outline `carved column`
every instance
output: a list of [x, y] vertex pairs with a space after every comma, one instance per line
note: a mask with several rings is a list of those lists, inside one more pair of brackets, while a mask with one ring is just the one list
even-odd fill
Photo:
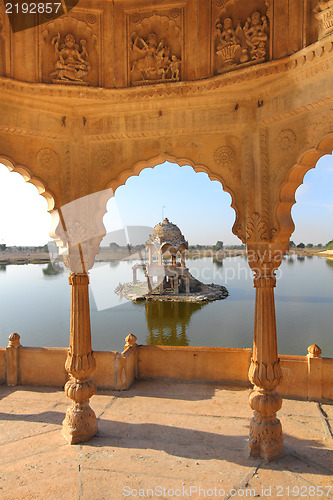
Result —
[[261, 457], [267, 460], [272, 460], [280, 456], [283, 451], [283, 439], [281, 423], [276, 417], [276, 413], [282, 406], [282, 397], [276, 390], [277, 385], [282, 381], [282, 375], [278, 357], [274, 293], [274, 288], [276, 284], [275, 272], [281, 263], [284, 252], [283, 248], [275, 248], [270, 243], [248, 244], [248, 258], [250, 266], [254, 272], [254, 285], [256, 292], [253, 352], [249, 372], [249, 378], [254, 387], [249, 398], [250, 405], [254, 412], [254, 416], [250, 424], [249, 450], [250, 456]]
[[65, 367], [71, 377], [65, 386], [65, 393], [72, 401], [72, 405], [68, 408], [63, 424], [63, 434], [70, 444], [74, 444], [87, 441], [97, 433], [97, 420], [94, 412], [89, 405], [89, 400], [96, 391], [96, 386], [91, 377], [96, 365], [91, 345], [90, 309], [89, 304], [89, 283], [88, 270], [92, 268], [101, 240], [105, 234], [105, 230], [102, 219], [106, 209], [107, 200], [113, 195], [111, 189], [80, 198], [53, 212], [54, 224], [50, 234], [55, 240], [63, 257], [64, 263], [70, 271], [69, 280], [71, 287], [70, 342]]
[[70, 344], [65, 365], [66, 370], [70, 375], [70, 379], [65, 386], [65, 392], [68, 397], [73, 400], [72, 406], [67, 409], [65, 420], [63, 422], [63, 434], [70, 444], [74, 444], [88, 440], [96, 434], [97, 430], [97, 420], [94, 412], [89, 405], [89, 400], [96, 391], [96, 386], [90, 376], [95, 369], [96, 363], [91, 347], [90, 311], [89, 308], [89, 289], [88, 291], [89, 279], [87, 273], [71, 273], [69, 277], [69, 282], [71, 288]]

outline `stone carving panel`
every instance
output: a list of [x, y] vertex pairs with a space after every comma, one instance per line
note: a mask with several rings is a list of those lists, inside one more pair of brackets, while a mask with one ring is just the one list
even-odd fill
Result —
[[319, 24], [319, 31], [318, 38], [319, 40], [333, 33], [333, 0], [324, 1], [320, 0], [317, 4], [314, 10], [316, 18]]
[[[101, 83], [100, 64], [100, 50], [98, 37], [95, 33], [99, 33], [100, 22], [99, 17], [93, 14], [81, 13], [73, 13], [73, 15], [59, 18], [48, 23], [42, 33], [43, 43], [41, 49], [41, 59], [42, 63], [41, 74], [41, 78], [43, 82], [48, 83], [72, 85], [88, 85], [97, 86]], [[75, 14], [78, 18], [74, 17]]]
[[166, 15], [159, 15], [155, 13], [149, 17], [145, 17], [140, 20], [133, 13], [129, 18], [130, 36], [128, 61], [129, 59], [129, 77], [131, 86], [177, 81], [181, 80], [182, 48], [182, 26], [181, 28], [182, 17], [180, 9], [173, 9]]
[[77, 83], [87, 85], [84, 79], [87, 75], [91, 67], [87, 50], [87, 39], [81, 39], [77, 44], [74, 36], [70, 33], [66, 34], [62, 43], [60, 32], [50, 40], [54, 47], [56, 61], [55, 64], [55, 71], [50, 74], [52, 83], [62, 83], [73, 84]]
[[[218, 11], [218, 16], [213, 27], [214, 37], [214, 58], [215, 62], [214, 73], [223, 73], [237, 67], [242, 67], [262, 62], [268, 59], [269, 53], [269, 26], [268, 19], [266, 15], [267, 9], [267, 4], [261, 2], [261, 9], [250, 2], [246, 8], [239, 6], [239, 11], [236, 10], [237, 2], [222, 2], [221, 7]], [[241, 12], [242, 17], [238, 17]]]

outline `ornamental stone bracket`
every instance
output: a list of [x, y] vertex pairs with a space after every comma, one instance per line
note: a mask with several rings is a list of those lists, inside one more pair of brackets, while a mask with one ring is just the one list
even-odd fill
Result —
[[53, 219], [53, 223], [50, 233], [51, 237], [55, 240], [67, 268], [74, 273], [86, 273], [93, 266], [95, 257], [99, 251], [99, 245], [106, 233], [103, 221], [103, 217], [106, 212], [106, 206], [107, 202], [113, 195], [113, 189], [109, 189], [88, 195], [73, 201], [52, 212]]

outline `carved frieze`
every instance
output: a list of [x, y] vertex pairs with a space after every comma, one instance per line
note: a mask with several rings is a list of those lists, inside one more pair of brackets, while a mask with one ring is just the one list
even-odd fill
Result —
[[319, 40], [333, 33], [333, 0], [324, 1], [320, 0], [317, 4], [314, 10], [316, 18], [319, 24], [319, 29], [318, 40]]
[[155, 83], [159, 83], [177, 81], [181, 80], [182, 45], [181, 10], [174, 8], [166, 15], [159, 15], [155, 13], [140, 20], [133, 13], [129, 18], [130, 33], [129, 48], [129, 72], [131, 85], [145, 85]]

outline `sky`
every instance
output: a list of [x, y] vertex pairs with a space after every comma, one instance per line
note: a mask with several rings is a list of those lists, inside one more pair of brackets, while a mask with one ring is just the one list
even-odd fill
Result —
[[[232, 228], [235, 218], [234, 210], [230, 207], [231, 199], [230, 195], [224, 192], [219, 181], [211, 181], [206, 173], [197, 173], [189, 166], [182, 167], [166, 162], [165, 164], [143, 170], [139, 176], [132, 176], [116, 190], [115, 197], [108, 202], [108, 212], [103, 219], [108, 233], [118, 230], [125, 226], [155, 226], [165, 217], [179, 226], [190, 245], [199, 244], [214, 244], [220, 239], [225, 245], [240, 244], [240, 240], [232, 234]], [[0, 243], [20, 246], [43, 245], [50, 240], [48, 234], [51, 224], [51, 215], [47, 213], [47, 204], [45, 199], [39, 195], [35, 186], [25, 182], [19, 174], [10, 171], [0, 163], [0, 209], [2, 216], [0, 220]], [[306, 175], [303, 183], [296, 192], [296, 203], [291, 211], [296, 228], [291, 238], [297, 244], [301, 242], [319, 244], [325, 244], [333, 238], [333, 157], [328, 155], [319, 160], [315, 169], [310, 170]]]

